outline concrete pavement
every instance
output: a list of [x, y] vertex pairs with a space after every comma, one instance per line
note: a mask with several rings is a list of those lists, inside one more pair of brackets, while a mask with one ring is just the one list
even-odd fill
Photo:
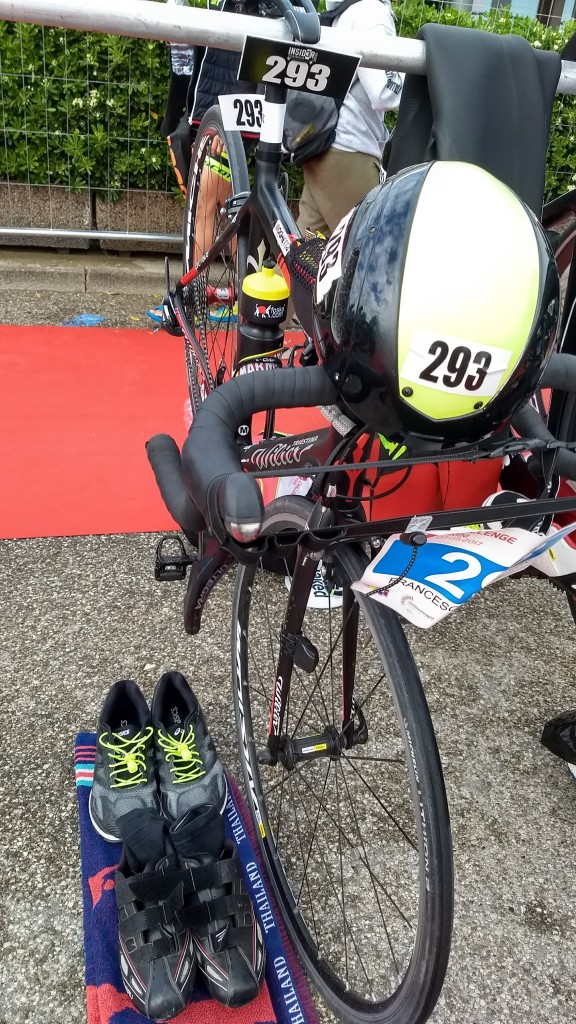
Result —
[[[3, 854], [0, 866], [3, 950], [0, 969], [0, 1019], [3, 1024], [81, 1024], [85, 1020], [77, 827], [71, 753], [75, 731], [94, 728], [107, 689], [115, 679], [128, 676], [139, 681], [149, 699], [158, 676], [170, 667], [183, 671], [196, 688], [221, 755], [236, 772], [228, 640], [231, 579], [223, 580], [209, 606], [202, 635], [189, 639], [181, 627], [182, 584], [156, 584], [152, 575], [153, 535], [0, 542], [0, 604], [3, 626], [0, 636], [0, 723], [3, 744], [0, 795]], [[573, 909], [576, 790], [563, 766], [538, 744], [543, 721], [575, 704], [573, 668], [576, 656], [576, 633], [563, 598], [545, 584], [529, 581], [498, 585], [431, 632], [410, 632], [437, 730], [452, 815], [456, 874], [456, 915], [453, 950], [446, 984], [433, 1024], [574, 1024], [576, 953]]]
[[[145, 315], [146, 310], [157, 305], [164, 293], [164, 256], [108, 255], [104, 253], [82, 251], [69, 253], [0, 248], [0, 324], [59, 324], [84, 313], [102, 317], [102, 326], [149, 329], [154, 325]], [[172, 256], [170, 261], [174, 277], [181, 265], [179, 257]]]

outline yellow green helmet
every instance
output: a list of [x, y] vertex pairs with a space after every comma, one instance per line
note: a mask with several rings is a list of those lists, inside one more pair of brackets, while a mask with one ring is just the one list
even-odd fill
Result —
[[553, 255], [540, 223], [512, 190], [480, 167], [460, 162], [440, 161], [408, 168], [374, 189], [336, 229], [328, 243], [320, 264], [315, 295], [314, 338], [320, 360], [338, 389], [340, 401], [354, 418], [385, 435], [401, 433], [438, 441], [473, 441], [492, 433], [509, 420], [534, 392], [555, 342], [559, 309], [559, 279]]

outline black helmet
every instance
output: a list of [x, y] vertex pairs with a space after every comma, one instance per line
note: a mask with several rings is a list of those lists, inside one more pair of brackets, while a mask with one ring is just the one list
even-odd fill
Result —
[[540, 223], [512, 190], [480, 167], [460, 162], [440, 161], [408, 168], [371, 191], [340, 223], [327, 244], [320, 263], [315, 294], [314, 338], [320, 361], [336, 385], [342, 405], [358, 421], [388, 436], [399, 433], [436, 441], [469, 442], [491, 434], [514, 415], [536, 389], [556, 337], [559, 308], [559, 279], [554, 259]]

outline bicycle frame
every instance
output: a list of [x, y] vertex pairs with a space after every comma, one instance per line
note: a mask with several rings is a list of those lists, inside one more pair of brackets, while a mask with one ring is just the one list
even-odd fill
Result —
[[[238, 268], [240, 282], [249, 268], [260, 269], [265, 259], [272, 257], [278, 265], [289, 286], [290, 280], [285, 258], [291, 242], [301, 237], [293, 217], [279, 187], [279, 177], [282, 164], [282, 135], [287, 91], [283, 86], [266, 85], [263, 97], [263, 121], [261, 134], [255, 150], [255, 164], [253, 185], [249, 195], [233, 196], [226, 203], [231, 218], [218, 238], [192, 269], [181, 277], [175, 289], [179, 315], [186, 319], [180, 296], [183, 288], [189, 284], [219, 256], [234, 237], [244, 235], [248, 243], [247, 266]], [[245, 357], [240, 340], [235, 360], [237, 368]]]
[[[278, 183], [282, 162], [282, 138], [287, 90], [281, 86], [268, 84], [264, 87], [262, 129], [256, 146], [253, 183], [249, 194], [233, 195], [225, 203], [229, 219], [216, 240], [191, 269], [181, 277], [176, 288], [176, 306], [198, 359], [204, 365], [204, 356], [195, 342], [181, 300], [182, 290], [217, 259], [235, 237], [246, 239], [246, 262], [238, 267], [239, 285], [249, 269], [259, 270], [265, 259], [273, 258], [290, 286], [290, 278], [286, 259], [291, 243], [301, 237]], [[366, 543], [409, 528], [410, 518], [366, 523], [361, 515], [342, 515], [325, 497], [314, 504], [307, 538], [290, 538], [286, 550], [298, 551], [281, 638], [280, 651], [271, 702], [267, 752], [271, 762], [326, 755], [326, 743], [354, 743], [352, 685], [343, 680], [341, 737], [306, 737], [301, 750], [281, 751], [283, 721], [297, 649], [297, 641], [306, 608], [306, 598], [320, 558], [334, 544], [348, 541]], [[264, 439], [242, 449], [241, 461], [244, 469], [257, 475], [286, 475], [289, 469], [295, 477], [303, 469], [336, 463], [346, 449], [350, 452], [350, 438], [342, 439], [332, 427], [285, 438], [271, 437], [273, 423], [268, 421]], [[430, 529], [436, 529], [481, 521], [482, 509], [460, 510], [430, 515]], [[345, 663], [354, 666], [354, 600], [349, 593], [345, 598], [345, 623], [351, 622], [350, 635], [345, 637]], [[212, 582], [204, 591], [193, 590], [195, 599], [189, 603], [198, 615], [193, 632], [199, 628], [202, 606], [212, 587]], [[234, 363], [237, 371], [246, 357], [254, 360], [253, 354], [244, 352], [240, 333], [237, 339]], [[314, 498], [326, 494], [326, 476], [322, 474], [311, 487]], [[214, 558], [214, 584], [225, 567], [222, 557], [206, 553], [207, 558]], [[567, 255], [573, 235], [569, 232], [559, 240]], [[561, 502], [547, 501], [546, 512], [560, 511]], [[402, 469], [401, 461], [390, 463], [389, 473]], [[324, 749], [322, 754], [304, 752], [306, 748]], [[254, 548], [262, 554], [266, 547], [265, 540]], [[546, 211], [551, 221], [557, 213], [555, 207]], [[567, 290], [570, 296], [574, 289], [573, 273]], [[521, 519], [516, 506], [510, 513]], [[568, 499], [567, 505], [574, 507], [574, 499]]]

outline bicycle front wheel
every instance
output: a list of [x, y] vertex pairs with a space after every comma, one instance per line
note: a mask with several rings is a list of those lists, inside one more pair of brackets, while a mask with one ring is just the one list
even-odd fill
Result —
[[[222, 255], [203, 271], [184, 291], [184, 303], [189, 323], [203, 359], [199, 358], [192, 345], [185, 340], [185, 355], [192, 416], [211, 389], [233, 376], [236, 345], [239, 293], [246, 266], [247, 241], [244, 235], [233, 237]], [[226, 224], [232, 198], [249, 191], [249, 181], [243, 142], [239, 133], [225, 131], [218, 106], [213, 106], [205, 115], [199, 127], [192, 154], [184, 218], [184, 273], [191, 269], [214, 242]]]
[[[238, 566], [233, 606], [232, 643], [235, 712], [246, 790], [256, 834], [280, 912], [304, 968], [329, 1007], [345, 1021], [387, 1024], [421, 1024], [429, 1018], [441, 990], [449, 955], [453, 908], [452, 854], [448, 810], [435, 736], [419, 676], [397, 616], [349, 588], [360, 578], [367, 556], [356, 546], [342, 545], [330, 552], [328, 585], [318, 571], [309, 596], [302, 627], [307, 655], [294, 667], [284, 725], [285, 742], [306, 738], [307, 751], [321, 747], [320, 737], [343, 735], [342, 706], [352, 695], [353, 740], [311, 760], [299, 760], [291, 767], [265, 764], [272, 684], [276, 674], [280, 635], [286, 606], [291, 566], [285, 561], [274, 574], [260, 565]], [[267, 511], [264, 530], [267, 535], [304, 527], [311, 505], [304, 499], [291, 497], [275, 500]], [[342, 679], [353, 676], [353, 693], [344, 698]]]

